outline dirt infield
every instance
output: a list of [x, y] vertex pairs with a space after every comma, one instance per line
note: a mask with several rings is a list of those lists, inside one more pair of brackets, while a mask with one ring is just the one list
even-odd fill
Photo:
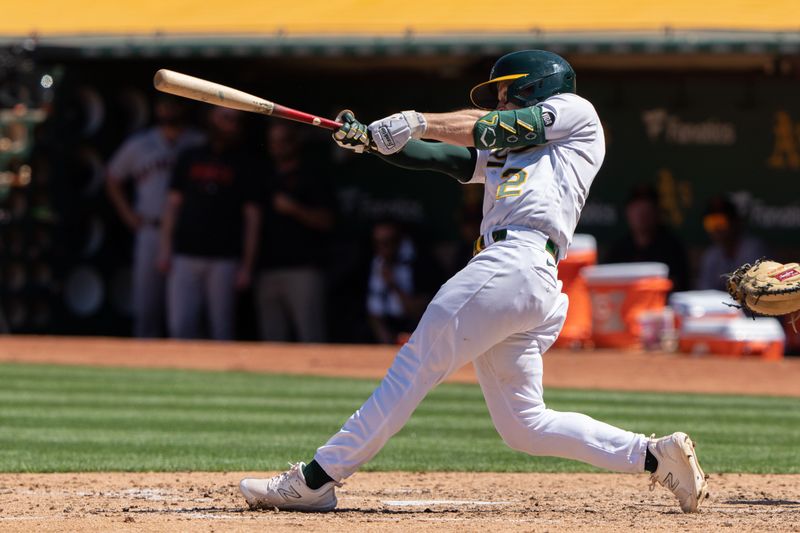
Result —
[[353, 476], [339, 492], [339, 509], [328, 515], [247, 510], [235, 487], [242, 474], [177, 473], [167, 474], [115, 474], [0, 475], [0, 530], [69, 532], [80, 531], [152, 531], [156, 532], [189, 531], [350, 532], [357, 531], [655, 531], [800, 531], [800, 476], [725, 475], [712, 478], [714, 492], [697, 515], [683, 515], [670, 495], [663, 488], [648, 493], [646, 476], [599, 474], [547, 474], [361, 473]]
[[[0, 337], [0, 361], [130, 367], [252, 371], [257, 372], [376, 378], [382, 377], [396, 353], [396, 346], [315, 345], [162, 341], [141, 341], [125, 339], [37, 337]], [[800, 397], [800, 357], [771, 363], [752, 358], [693, 357], [671, 354], [600, 351], [578, 352], [551, 350], [545, 357], [545, 387], [557, 387], [636, 391], [697, 392], [789, 396]], [[450, 381], [475, 382], [475, 376], [469, 364], [451, 376]]]
[[[626, 531], [630, 530], [683, 531], [800, 531], [800, 475], [711, 475], [711, 497], [698, 515], [683, 515], [667, 490], [647, 491], [647, 475], [588, 474], [358, 473], [340, 491], [340, 509], [325, 515], [247, 511], [235, 487], [243, 473], [91, 473], [87, 474], [0, 474], [0, 531], [273, 531], [489, 531]], [[381, 378], [397, 348], [374, 346], [315, 346], [137, 341], [110, 339], [0, 337], [0, 361], [133, 367], [229, 370]], [[546, 356], [545, 386], [553, 387], [758, 394], [800, 396], [800, 360], [767, 363], [753, 360], [701, 359], [665, 354], [553, 351]], [[468, 366], [451, 377], [451, 381], [472, 382], [476, 378]]]

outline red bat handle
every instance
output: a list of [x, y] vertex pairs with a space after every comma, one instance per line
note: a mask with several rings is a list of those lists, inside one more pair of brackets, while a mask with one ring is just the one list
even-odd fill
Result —
[[335, 130], [341, 127], [341, 123], [331, 120], [313, 115], [278, 104], [274, 104], [274, 109], [270, 115], [295, 121], [312, 125], [330, 130]]

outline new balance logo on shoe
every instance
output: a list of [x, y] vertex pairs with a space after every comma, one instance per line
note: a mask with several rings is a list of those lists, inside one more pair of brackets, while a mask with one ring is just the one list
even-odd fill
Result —
[[679, 480], [673, 478], [673, 476], [670, 471], [664, 479], [663, 485], [667, 487], [674, 492], [678, 487], [680, 483]]
[[290, 487], [290, 489], [280, 488], [276, 490], [286, 501], [290, 498], [299, 499], [302, 497], [301, 496], [294, 487]]

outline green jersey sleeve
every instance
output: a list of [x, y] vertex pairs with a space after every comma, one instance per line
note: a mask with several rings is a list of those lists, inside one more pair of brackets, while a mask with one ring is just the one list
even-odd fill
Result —
[[375, 154], [388, 162], [399, 167], [415, 170], [429, 170], [446, 174], [463, 183], [469, 182], [472, 178], [475, 170], [477, 159], [477, 149], [451, 145], [446, 143], [430, 142], [411, 139], [400, 152], [392, 155]]

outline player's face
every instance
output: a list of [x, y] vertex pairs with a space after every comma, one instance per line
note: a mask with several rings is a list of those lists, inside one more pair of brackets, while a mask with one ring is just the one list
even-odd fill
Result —
[[155, 117], [158, 124], [170, 126], [177, 126], [183, 122], [184, 109], [182, 104], [173, 102], [168, 100], [161, 100], [156, 103], [155, 110]]
[[290, 158], [296, 155], [298, 144], [291, 131], [280, 122], [275, 122], [269, 129], [267, 133], [267, 147], [269, 152], [272, 157], [278, 160], [282, 160]]
[[507, 102], [507, 92], [509, 87], [513, 80], [508, 80], [497, 83], [498, 101], [497, 110], [506, 110], [519, 109], [519, 106], [511, 102]]
[[215, 131], [226, 137], [238, 137], [241, 131], [242, 121], [241, 112], [227, 108], [217, 107], [212, 110], [210, 116], [210, 125]]
[[735, 240], [735, 235], [732, 229], [732, 224], [730, 219], [723, 214], [719, 213], [713, 213], [705, 216], [703, 221], [704, 227], [712, 241], [719, 243], [725, 243]]
[[397, 229], [393, 224], [377, 224], [373, 230], [373, 240], [376, 254], [381, 257], [387, 260], [392, 260], [396, 254], [399, 242], [399, 237]]
[[649, 233], [658, 225], [658, 206], [649, 201], [644, 199], [640, 199], [630, 203], [626, 209], [626, 215], [629, 226], [634, 232], [639, 231]]

